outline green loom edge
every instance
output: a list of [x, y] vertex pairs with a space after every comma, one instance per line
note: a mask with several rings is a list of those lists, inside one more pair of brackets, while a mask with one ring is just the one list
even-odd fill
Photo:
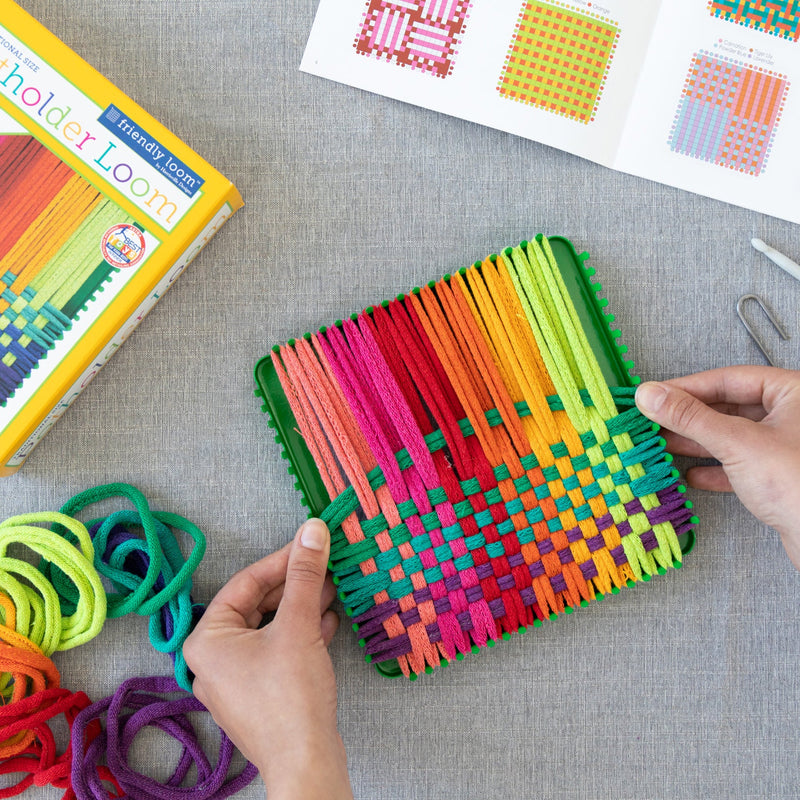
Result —
[[[608, 386], [636, 386], [642, 379], [633, 373], [634, 362], [627, 357], [628, 347], [620, 342], [621, 331], [613, 328], [614, 315], [606, 311], [609, 301], [598, 296], [603, 289], [601, 283], [591, 281], [596, 269], [586, 264], [590, 255], [585, 251], [578, 254], [570, 239], [555, 235], [548, 239], [572, 300]], [[309, 517], [320, 515], [331, 499], [320, 477], [313, 459], [297, 429], [297, 423], [277, 377], [271, 356], [267, 355], [258, 361], [254, 370], [256, 388], [253, 394], [262, 401], [261, 411], [268, 415], [268, 426], [275, 431], [275, 442], [281, 447], [281, 457], [289, 462], [288, 473], [295, 478], [294, 488], [301, 494], [301, 504], [309, 509]], [[402, 673], [395, 660], [374, 664], [377, 672], [386, 677], [399, 677]], [[682, 554], [689, 554], [695, 545], [695, 530], [690, 530], [678, 537]], [[486, 646], [494, 648], [496, 641], [490, 641]], [[473, 654], [482, 649], [475, 645], [472, 649]], [[686, 500], [686, 508], [692, 508], [691, 501]], [[602, 600], [604, 595], [597, 593], [597, 599]], [[346, 613], [351, 617], [351, 609], [345, 608]], [[541, 242], [542, 234], [537, 234], [536, 239]], [[441, 666], [447, 666], [447, 661], [442, 659]], [[412, 674], [409, 679], [416, 680], [417, 676]], [[507, 633], [502, 639], [511, 638]], [[565, 613], [573, 613], [570, 607]], [[295, 340], [289, 340], [290, 347]]]

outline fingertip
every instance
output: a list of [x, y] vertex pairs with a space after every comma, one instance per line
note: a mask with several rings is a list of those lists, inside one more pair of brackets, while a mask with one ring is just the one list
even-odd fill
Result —
[[317, 518], [310, 518], [300, 527], [298, 539], [301, 545], [307, 549], [315, 551], [322, 551], [328, 546], [330, 533], [327, 525], [321, 520]]
[[635, 401], [637, 406], [642, 413], [651, 418], [658, 414], [666, 399], [668, 390], [666, 386], [660, 383], [651, 381], [640, 384], [637, 388], [635, 394]]
[[293, 547], [289, 560], [283, 592], [277, 612], [276, 620], [283, 618], [293, 619], [295, 624], [316, 626], [326, 580], [330, 541], [329, 530], [322, 520], [311, 518], [300, 527], [293, 541]]

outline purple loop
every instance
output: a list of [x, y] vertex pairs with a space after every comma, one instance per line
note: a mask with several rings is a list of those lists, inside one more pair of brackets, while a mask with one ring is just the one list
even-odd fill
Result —
[[[77, 800], [104, 800], [114, 797], [99, 778], [97, 767], [104, 757], [112, 773], [126, 795], [137, 800], [222, 800], [246, 787], [257, 776], [257, 768], [248, 762], [239, 776], [226, 780], [234, 752], [233, 744], [221, 728], [219, 751], [214, 767], [202, 748], [195, 728], [187, 716], [191, 712], [206, 712], [205, 707], [193, 696], [183, 691], [172, 677], [131, 678], [121, 684], [115, 694], [89, 706], [76, 717], [72, 733], [73, 756], [71, 778]], [[165, 784], [134, 770], [127, 762], [127, 754], [137, 734], [147, 726], [156, 727], [182, 744], [182, 753], [174, 772]], [[87, 726], [105, 714], [105, 728], [86, 748], [85, 743]], [[180, 786], [193, 764], [198, 774], [193, 786]], [[171, 698], [161, 695], [177, 695]]]

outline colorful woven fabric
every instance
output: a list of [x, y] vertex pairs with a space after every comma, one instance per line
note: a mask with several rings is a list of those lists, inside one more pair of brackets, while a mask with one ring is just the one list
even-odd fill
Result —
[[635, 410], [632, 387], [608, 389], [547, 240], [541, 237], [385, 304], [275, 349], [272, 361], [297, 426], [332, 501], [321, 515], [332, 528], [331, 569], [370, 661], [397, 659], [401, 671], [410, 677], [524, 628], [681, 563], [678, 536], [693, 524], [676, 475], [654, 426]]
[[361, 54], [381, 58], [401, 66], [406, 66], [443, 78], [450, 74], [459, 38], [464, 29], [470, 3], [466, 0], [369, 0], [360, 31], [354, 43], [356, 51]]
[[764, 170], [770, 152], [775, 131], [779, 123], [789, 86], [786, 77], [737, 62], [723, 59], [702, 51], [693, 58], [684, 88], [681, 102], [675, 117], [669, 143], [673, 151], [756, 176]]
[[800, 0], [709, 0], [709, 10], [714, 16], [783, 38], [797, 41], [800, 37]]
[[501, 96], [538, 107], [567, 117], [585, 124], [594, 120], [597, 106], [600, 100], [619, 36], [619, 27], [609, 19], [559, 3], [527, 1], [522, 9], [497, 88]]
[[95, 188], [31, 136], [0, 136], [0, 242], [0, 404], [5, 403], [22, 384], [30, 372], [72, 325], [80, 310], [117, 268], [103, 259], [100, 252], [100, 243], [104, 233], [114, 224], [132, 224], [132, 220], [117, 204], [103, 198]]

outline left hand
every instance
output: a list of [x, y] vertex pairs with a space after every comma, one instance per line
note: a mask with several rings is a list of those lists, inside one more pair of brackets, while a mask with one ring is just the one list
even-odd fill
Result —
[[[336, 726], [336, 686], [332, 664], [327, 648], [338, 626], [338, 616], [328, 608], [336, 593], [330, 577], [326, 577], [330, 540], [327, 528], [319, 519], [307, 520], [289, 545], [237, 573], [217, 594], [184, 644], [184, 655], [195, 676], [193, 691], [245, 756], [259, 768], [271, 798], [352, 799], [344, 747]], [[272, 622], [259, 628], [266, 612], [277, 611]]]

